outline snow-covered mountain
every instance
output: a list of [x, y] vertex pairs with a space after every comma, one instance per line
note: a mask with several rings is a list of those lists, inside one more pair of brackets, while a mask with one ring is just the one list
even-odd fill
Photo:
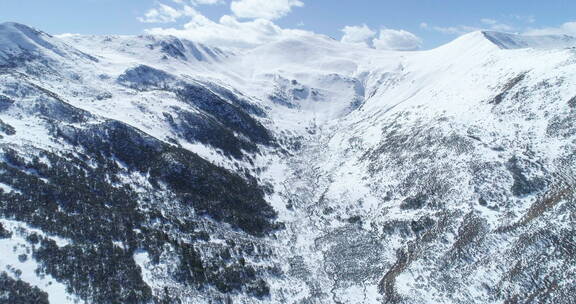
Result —
[[434, 50], [414, 52], [382, 51], [344, 44], [322, 36], [302, 36], [234, 52], [173, 37], [149, 36], [53, 36], [17, 23], [0, 24], [0, 298], [12, 303], [574, 303], [576, 291], [576, 197], [576, 39], [564, 36], [523, 36], [492, 32], [473, 32]]

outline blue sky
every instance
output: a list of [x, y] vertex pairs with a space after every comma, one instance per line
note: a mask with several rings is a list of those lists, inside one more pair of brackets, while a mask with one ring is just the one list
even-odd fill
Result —
[[[569, 34], [576, 30], [576, 14], [576, 0], [490, 0], [476, 1], [454, 0], [405, 0], [401, 1], [367, 0], [233, 0], [237, 2], [251, 2], [235, 12], [231, 10], [231, 0], [23, 0], [0, 0], [0, 20], [24, 23], [54, 34], [67, 33], [94, 34], [141, 34], [150, 28], [179, 30], [195, 16], [185, 12], [171, 22], [142, 22], [144, 16], [152, 9], [159, 9], [161, 5], [167, 5], [177, 11], [184, 11], [184, 5], [194, 9], [194, 14], [200, 14], [217, 23], [223, 15], [228, 15], [240, 22], [252, 22], [259, 17], [263, 6], [257, 2], [266, 3], [278, 2], [281, 13], [262, 17], [282, 29], [299, 29], [327, 35], [340, 40], [343, 35], [342, 29], [346, 26], [366, 26], [371, 32], [364, 30], [363, 34], [370, 33], [374, 36], [367, 40], [378, 38], [381, 29], [402, 30], [418, 38], [418, 46], [425, 49], [431, 48], [452, 40], [460, 34], [480, 28], [492, 28], [511, 32]], [[206, 2], [218, 2], [215, 4], [206, 4]], [[205, 29], [195, 27], [196, 31]], [[258, 11], [249, 12], [250, 8]]]

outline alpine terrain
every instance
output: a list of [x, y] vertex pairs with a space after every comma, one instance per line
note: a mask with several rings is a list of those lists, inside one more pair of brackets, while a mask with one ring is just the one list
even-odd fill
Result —
[[0, 303], [485, 303], [576, 303], [576, 39], [568, 36], [522, 36], [497, 32], [472, 32], [434, 50], [406, 52], [378, 50], [340, 42], [321, 35], [303, 35], [241, 50], [226, 49], [168, 36], [54, 36], [18, 23], [0, 24]]

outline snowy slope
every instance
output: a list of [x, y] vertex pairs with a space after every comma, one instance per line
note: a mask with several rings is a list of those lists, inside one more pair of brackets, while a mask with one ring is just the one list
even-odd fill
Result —
[[[474, 31], [434, 50], [415, 52], [380, 51], [341, 43], [320, 35], [293, 38], [234, 53], [172, 37], [137, 36], [51, 36], [18, 24], [0, 25], [0, 63], [7, 67], [0, 76], [0, 147], [3, 157], [0, 179], [0, 220], [14, 235], [0, 242], [28, 246], [35, 260], [19, 266], [16, 252], [0, 262], [25, 271], [32, 267], [59, 283], [48, 288], [44, 279], [27, 274], [17, 278], [48, 293], [51, 301], [58, 295], [97, 303], [111, 301], [146, 303], [157, 301], [195, 303], [499, 303], [512, 302], [573, 303], [576, 267], [574, 240], [576, 93], [576, 55], [573, 37], [541, 37]], [[81, 200], [58, 192], [69, 187], [87, 189]], [[43, 232], [40, 244], [25, 244], [32, 228]], [[37, 196], [20, 180], [37, 185], [51, 196]], [[75, 218], [93, 221], [93, 229], [79, 229]], [[80, 262], [67, 266], [56, 258], [63, 255]], [[131, 285], [123, 289], [113, 285], [129, 279]], [[101, 275], [95, 278], [82, 272], [83, 267]], [[34, 198], [44, 202], [32, 213]], [[64, 285], [71, 287], [72, 294], [61, 293]], [[110, 218], [119, 229], [109, 229]], [[27, 228], [16, 234], [17, 225]], [[64, 238], [68, 243], [50, 242]]]
[[[565, 80], [574, 78], [574, 52], [563, 48], [543, 51], [537, 49], [503, 50], [479, 32], [466, 35], [447, 45], [428, 52], [365, 55], [370, 64], [357, 60], [358, 70], [341, 69], [346, 76], [359, 78], [364, 87], [363, 106], [345, 116], [339, 116], [320, 125], [309, 125], [309, 146], [294, 159], [290, 159], [282, 171], [293, 172], [280, 187], [288, 192], [281, 194], [296, 211], [287, 215], [293, 223], [291, 235], [299, 236], [296, 242], [292, 237], [287, 244], [295, 244], [292, 259], [304, 260], [305, 268], [312, 272], [301, 278], [325, 278], [311, 280], [298, 297], [325, 301], [371, 303], [381, 300], [412, 303], [455, 303], [503, 301], [492, 292], [498, 289], [503, 298], [519, 297], [518, 292], [545, 299], [551, 296], [534, 288], [552, 278], [563, 285], [557, 297], [569, 303], [572, 280], [556, 272], [558, 260], [534, 265], [533, 254], [544, 248], [522, 240], [532, 235], [555, 235], [569, 238], [570, 230], [559, 224], [556, 231], [540, 231], [549, 222], [560, 223], [564, 212], [533, 218], [535, 214], [557, 205], [570, 209], [574, 198], [564, 196], [566, 187], [573, 184], [572, 136], [567, 135], [572, 128], [566, 124], [572, 112], [569, 105], [576, 94], [574, 86]], [[508, 281], [510, 268], [501, 269], [502, 265], [518, 266], [524, 277], [531, 277], [534, 281], [521, 289], [519, 281]], [[540, 223], [529, 229], [515, 228], [526, 224], [527, 218]], [[562, 261], [571, 274], [574, 270], [573, 258]], [[519, 260], [530, 260], [525, 267], [515, 262]], [[517, 248], [529, 248], [527, 252], [519, 253]], [[570, 257], [574, 249], [566, 249]]]

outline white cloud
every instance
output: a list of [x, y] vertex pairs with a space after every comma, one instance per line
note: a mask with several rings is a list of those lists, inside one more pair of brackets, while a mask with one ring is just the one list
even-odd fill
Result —
[[509, 17], [515, 20], [531, 24], [536, 22], [536, 18], [534, 16], [528, 15], [510, 15]]
[[534, 28], [529, 29], [524, 33], [527, 35], [565, 35], [576, 36], [576, 20], [571, 22], [567, 22], [563, 24], [558, 27]]
[[210, 5], [221, 4], [225, 2], [222, 0], [192, 0], [192, 4], [197, 5]]
[[172, 0], [174, 3], [181, 4], [183, 5], [188, 3], [189, 4], [194, 6], [203, 5], [210, 5], [223, 4], [224, 2], [224, 0]]
[[[179, 9], [159, 3], [156, 8], [150, 10], [140, 21], [150, 23], [164, 23], [173, 22], [186, 16], [189, 20], [182, 28], [170, 27], [158, 27], [145, 30], [147, 34], [162, 35], [171, 35], [219, 47], [236, 49], [253, 47], [287, 38], [317, 35], [312, 32], [299, 29], [285, 29], [277, 25], [271, 20], [289, 12], [292, 6], [302, 6], [302, 2], [298, 0], [266, 0], [269, 6], [263, 4], [266, 9], [260, 10], [260, 14], [264, 17], [246, 21], [238, 20], [239, 16], [249, 16], [245, 13], [235, 12], [236, 16], [228, 15], [222, 16], [218, 21], [214, 21], [204, 16], [192, 6], [184, 4], [193, 1], [213, 2], [218, 0], [171, 0], [180, 5]], [[374, 48], [390, 50], [414, 50], [420, 47], [422, 40], [413, 34], [403, 30], [383, 29], [378, 32], [371, 29], [366, 25], [359, 26], [347, 26], [342, 29], [344, 33], [342, 43], [362, 44]], [[254, 5], [263, 0], [237, 0], [231, 3]]]
[[373, 44], [376, 49], [390, 50], [403, 51], [407, 51], [416, 50], [420, 48], [422, 44], [422, 40], [415, 35], [407, 31], [403, 30], [386, 29], [382, 29], [380, 32], [379, 37], [373, 40]]
[[170, 6], [161, 3], [157, 3], [157, 7], [149, 10], [143, 17], [138, 18], [139, 21], [145, 23], [170, 23], [176, 21], [182, 17], [191, 15], [193, 10], [190, 6], [185, 6], [181, 9], [176, 9]]
[[258, 19], [258, 18], [270, 20], [281, 18], [290, 13], [293, 7], [301, 7], [305, 4], [299, 0], [236, 0], [231, 3], [231, 9], [235, 16], [241, 18]]
[[172, 2], [177, 4], [180, 8], [175, 8], [171, 6], [158, 2], [156, 3], [156, 7], [151, 9], [146, 12], [144, 16], [138, 18], [139, 21], [145, 23], [172, 23], [183, 17], [188, 17], [192, 16], [197, 13], [192, 6], [205, 5], [211, 5], [220, 4], [224, 3], [224, 0], [172, 0]]
[[430, 31], [433, 31], [438, 32], [443, 34], [456, 35], [460, 35], [474, 31], [480, 30], [480, 28], [479, 27], [467, 26], [463, 25], [455, 26], [441, 27], [443, 26], [433, 26], [424, 22], [420, 24], [420, 28]]
[[484, 18], [480, 20], [483, 24], [489, 25], [493, 25], [498, 23], [498, 21], [493, 19], [488, 18]]
[[236, 19], [236, 17], [227, 15], [222, 16], [218, 22], [213, 21], [207, 18], [194, 9], [190, 16], [191, 20], [185, 24], [183, 28], [154, 28], [146, 30], [147, 33], [161, 35], [171, 35], [215, 46], [226, 48], [246, 48], [256, 46], [286, 38], [308, 35], [315, 35], [307, 31], [295, 29], [284, 29], [269, 20], [263, 19], [259, 19], [243, 22]]
[[500, 31], [509, 32], [514, 31], [514, 27], [511, 26], [507, 24], [502, 23], [497, 20], [488, 18], [484, 18], [480, 20], [482, 24], [483, 24], [489, 28], [486, 28], [492, 30], [496, 31]]
[[366, 24], [359, 26], [346, 26], [341, 30], [344, 34], [340, 41], [347, 43], [360, 44], [364, 44], [368, 46], [372, 46], [372, 41], [377, 33], [369, 28]]
[[342, 29], [343, 35], [340, 42], [347, 43], [364, 45], [373, 48], [385, 50], [406, 51], [416, 50], [420, 48], [422, 44], [422, 40], [414, 34], [404, 30], [386, 29], [387, 28], [381, 29], [379, 33], [371, 29], [365, 24], [361, 26], [347, 26]]

